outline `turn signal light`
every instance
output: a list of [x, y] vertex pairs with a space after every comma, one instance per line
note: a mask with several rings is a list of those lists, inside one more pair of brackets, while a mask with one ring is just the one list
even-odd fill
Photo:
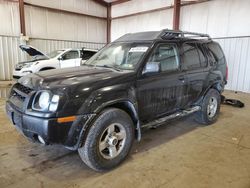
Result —
[[70, 116], [66, 117], [58, 118], [57, 121], [58, 123], [62, 123], [71, 122], [76, 120], [76, 116]]

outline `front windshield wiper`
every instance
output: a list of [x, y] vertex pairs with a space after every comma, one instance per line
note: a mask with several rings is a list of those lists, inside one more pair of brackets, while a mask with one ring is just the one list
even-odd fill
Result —
[[101, 67], [113, 69], [120, 72], [121, 71], [123, 71], [117, 67], [108, 65], [95, 65], [95, 67]]

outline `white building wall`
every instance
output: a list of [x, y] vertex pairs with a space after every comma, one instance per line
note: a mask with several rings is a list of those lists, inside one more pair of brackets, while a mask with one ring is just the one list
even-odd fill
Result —
[[208, 2], [181, 7], [180, 26], [180, 30], [185, 30], [197, 32], [209, 33], [213, 37], [222, 37], [237, 36], [241, 36], [250, 35], [250, 11], [249, 13], [250, 7], [250, 0], [214, 0]]
[[105, 7], [97, 3], [92, 0], [24, 0], [25, 2], [37, 5], [39, 5], [52, 8], [65, 10], [75, 12], [88, 14], [102, 17], [106, 17], [107, 13], [107, 11]]
[[12, 72], [16, 63], [19, 62], [24, 61], [26, 57], [24, 53], [22, 53], [18, 46], [19, 46], [20, 42], [20, 41], [19, 37], [3, 36], [0, 35], [0, 80], [10, 80], [12, 77]]
[[243, 38], [235, 37], [237, 38], [232, 38], [216, 39], [220, 44], [224, 51], [228, 64], [228, 70], [229, 78], [227, 86], [226, 84], [226, 89], [228, 89], [236, 91], [250, 92], [250, 41], [250, 37], [241, 37]]
[[111, 27], [111, 40], [113, 41], [125, 34], [128, 33], [138, 32], [145, 31], [151, 31], [158, 30], [166, 28], [171, 28], [172, 26], [172, 21], [171, 17], [173, 13], [173, 12], [172, 8], [168, 10], [158, 11], [156, 12], [148, 13], [141, 15], [133, 16], [125, 18], [117, 19], [112, 20]]
[[[33, 7], [25, 4], [25, 15], [26, 35], [30, 38], [27, 43], [42, 50], [44, 52], [48, 52], [60, 48], [80, 48], [85, 47], [98, 49], [104, 46], [106, 42], [106, 20], [73, 14], [56, 12], [42, 8]], [[20, 27], [19, 8], [17, 2], [4, 1], [0, 0], [0, 15], [1, 19], [0, 30], [0, 80], [12, 80], [12, 72], [16, 63], [26, 60], [26, 54], [19, 49], [20, 42]], [[91, 0], [25, 0], [25, 2], [37, 5], [59, 9], [102, 17], [106, 17], [107, 13], [107, 9]]]
[[26, 35], [32, 38], [55, 39], [60, 39], [78, 41], [93, 42], [97, 42], [106, 43], [106, 20], [102, 20], [97, 18], [93, 18], [85, 16], [70, 14], [60, 13], [41, 8], [34, 7], [30, 6], [25, 6]]
[[126, 15], [135, 13], [143, 11], [147, 11], [150, 10], [164, 7], [173, 5], [173, 1], [175, 0], [138, 0], [132, 0], [134, 1], [130, 1], [112, 6], [112, 10], [111, 11], [112, 17], [116, 17]]
[[[111, 41], [113, 41], [125, 34], [128, 33], [144, 31], [150, 31], [162, 29], [167, 28], [172, 28], [172, 16], [173, 12], [172, 8], [167, 10], [163, 10], [139, 15], [123, 18], [113, 19], [111, 26]], [[114, 18], [143, 11], [148, 11], [154, 9], [156, 9], [173, 5], [173, 0], [134, 0], [112, 6], [111, 12], [112, 18]]]
[[[183, 6], [181, 7], [180, 24], [180, 30], [207, 33], [221, 44], [228, 62], [229, 74], [228, 84], [225, 89], [228, 89], [238, 91], [250, 92], [250, 44], [250, 0], [215, 0], [198, 4]], [[111, 37], [113, 41], [126, 33], [153, 30], [159, 30], [163, 28], [172, 28], [173, 13], [173, 9], [166, 9], [168, 10], [159, 11], [125, 18], [115, 19], [112, 22]], [[112, 17], [122, 16], [127, 14], [131, 14], [142, 11], [171, 5], [174, 1], [163, 1], [135, 0], [129, 2], [113, 6], [112, 9]]]
[[229, 71], [229, 79], [226, 88], [232, 90], [237, 91], [250, 92], [250, 49], [249, 45], [250, 35], [250, 0], [214, 0], [209, 2], [187, 6], [181, 7], [180, 26], [181, 30], [198, 32], [207, 33], [217, 41], [221, 44], [227, 59]]
[[20, 26], [19, 28], [20, 23], [19, 18], [19, 9], [18, 4], [14, 2], [4, 1], [0, 1], [0, 16], [1, 20], [0, 29], [0, 35], [17, 36], [19, 36], [20, 32]]

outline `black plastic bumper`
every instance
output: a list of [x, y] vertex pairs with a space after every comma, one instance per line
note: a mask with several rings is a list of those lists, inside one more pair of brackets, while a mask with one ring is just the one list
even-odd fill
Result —
[[86, 125], [93, 116], [89, 115], [83, 115], [77, 116], [76, 120], [72, 122], [62, 123], [58, 123], [56, 118], [43, 118], [27, 115], [16, 110], [12, 106], [11, 102], [6, 102], [6, 111], [10, 119], [15, 126], [19, 131], [23, 133], [23, 135], [34, 141], [38, 141], [38, 136], [41, 136], [47, 144], [61, 144], [65, 146], [70, 149], [74, 150], [78, 148], [79, 144], [79, 139], [83, 136]]

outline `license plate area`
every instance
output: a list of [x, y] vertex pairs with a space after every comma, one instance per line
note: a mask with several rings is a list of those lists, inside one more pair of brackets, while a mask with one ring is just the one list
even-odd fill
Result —
[[12, 118], [13, 124], [19, 127], [20, 128], [22, 128], [22, 118], [21, 114], [14, 112], [13, 113]]
[[22, 128], [22, 124], [23, 120], [22, 122], [22, 117], [21, 113], [19, 113], [13, 110], [13, 108], [9, 105], [8, 104], [6, 109], [7, 113], [13, 124], [17, 126], [17, 127], [21, 129]]

